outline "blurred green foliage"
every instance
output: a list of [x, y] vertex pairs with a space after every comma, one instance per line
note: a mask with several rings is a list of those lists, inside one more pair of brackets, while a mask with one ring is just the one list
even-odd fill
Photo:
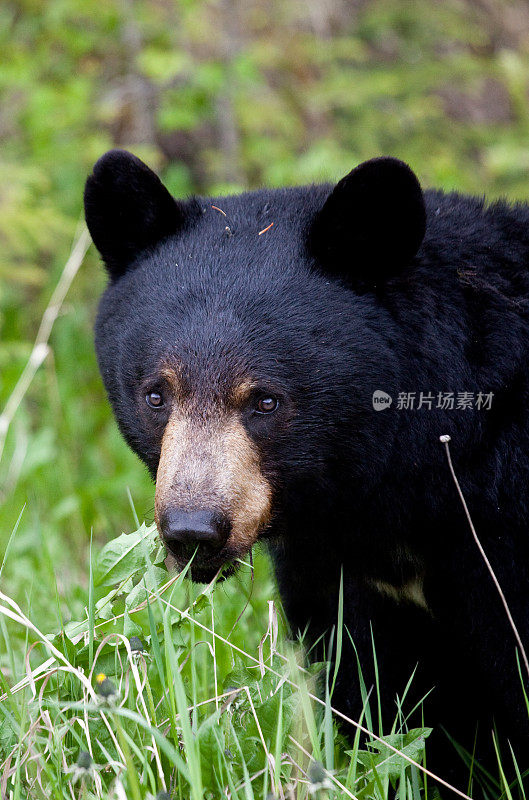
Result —
[[[362, 159], [389, 153], [410, 162], [426, 185], [527, 199], [529, 157], [529, 6], [513, 0], [304, 0], [108, 0], [2, 0], [0, 16], [0, 410], [4, 406], [26, 362], [43, 311], [66, 260], [81, 213], [83, 182], [95, 159], [110, 146], [128, 147], [160, 170], [174, 194], [232, 191], [250, 187], [336, 180]], [[105, 277], [92, 250], [74, 283], [52, 333], [50, 353], [14, 418], [0, 465], [0, 550], [4, 549], [18, 516], [23, 512], [2, 579], [19, 597], [27, 592], [45, 615], [56, 573], [59, 597], [86, 573], [87, 537], [101, 541], [134, 524], [127, 493], [129, 487], [139, 516], [152, 520], [152, 488], [145, 472], [120, 439], [105, 400], [92, 348], [92, 322]]]

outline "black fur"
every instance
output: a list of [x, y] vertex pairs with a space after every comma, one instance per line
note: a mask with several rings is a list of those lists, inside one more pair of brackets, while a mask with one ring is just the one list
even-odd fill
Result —
[[178, 202], [172, 197], [156, 175], [139, 159], [126, 151], [114, 150], [101, 157], [94, 167], [93, 172], [86, 182], [84, 198], [86, 220], [94, 242], [105, 262], [111, 279], [117, 279], [133, 263], [140, 253], [157, 244], [164, 238], [177, 232], [196, 212], [195, 205]]
[[311, 226], [309, 245], [320, 264], [331, 274], [343, 277], [356, 288], [368, 287], [372, 288], [398, 273], [412, 261], [424, 237], [426, 222], [426, 215], [421, 187], [415, 175], [405, 163], [391, 158], [377, 158], [359, 165], [340, 181], [332, 191]]
[[[341, 569], [344, 576], [344, 622], [356, 645], [368, 689], [373, 685], [372, 627], [380, 672], [384, 725], [390, 727], [396, 712], [395, 700], [418, 663], [408, 706], [434, 687], [425, 705], [425, 721], [436, 726], [427, 765], [456, 781], [458, 758], [439, 728], [440, 724], [472, 751], [475, 725], [479, 720], [478, 753], [495, 773], [490, 733], [493, 718], [515, 748], [520, 769], [529, 768], [529, 731], [515, 655], [515, 643], [503, 609], [471, 536], [448, 469], [440, 434], [450, 434], [454, 464], [477, 529], [506, 595], [523, 639], [529, 647], [529, 270], [529, 207], [429, 191], [422, 194], [412, 173], [402, 163], [384, 159], [358, 168], [332, 191], [332, 186], [269, 190], [172, 206], [157, 180], [123, 153], [106, 155], [104, 176], [88, 179], [87, 222], [113, 277], [101, 301], [96, 328], [96, 346], [103, 379], [124, 436], [155, 476], [163, 426], [145, 412], [144, 388], [156, 381], [159, 361], [175, 355], [199, 399], [224, 401], [231, 383], [246, 375], [278, 394], [281, 408], [250, 432], [261, 454], [262, 470], [275, 488], [273, 518], [266, 534], [286, 612], [293, 630], [308, 628], [312, 640], [336, 622]], [[396, 410], [398, 392], [494, 392], [491, 410]], [[347, 635], [334, 704], [355, 719], [362, 712], [355, 656]], [[403, 584], [417, 574], [423, 576], [427, 609], [382, 595], [373, 583]], [[395, 398], [391, 409], [374, 412], [371, 395], [379, 388]], [[119, 216], [115, 212], [117, 197], [125, 201]], [[355, 174], [363, 181], [358, 195]], [[132, 173], [133, 192], [126, 191]]]

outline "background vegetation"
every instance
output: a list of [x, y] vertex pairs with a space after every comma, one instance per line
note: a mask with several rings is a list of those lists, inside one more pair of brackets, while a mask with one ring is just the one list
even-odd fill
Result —
[[[338, 179], [360, 160], [384, 153], [409, 161], [426, 185], [526, 200], [529, 194], [529, 7], [524, 0], [264, 0], [46, 0], [2, 0], [0, 16], [0, 414], [28, 360], [41, 317], [60, 276], [80, 222], [83, 182], [95, 159], [110, 146], [128, 147], [158, 169], [175, 195]], [[152, 522], [153, 489], [143, 469], [121, 441], [106, 403], [92, 349], [92, 323], [105, 276], [92, 249], [74, 280], [52, 332], [49, 352], [11, 421], [0, 462], [0, 554], [16, 528], [0, 575], [2, 590], [15, 599], [44, 633], [58, 629], [63, 621], [86, 618], [91, 534], [95, 552], [109, 539], [136, 528], [130, 497], [139, 518]], [[267, 600], [275, 596], [264, 559], [259, 562], [251, 607], [237, 624], [250, 651], [267, 628]], [[0, 665], [9, 683], [20, 674], [28, 629], [11, 622], [0, 639]], [[244, 593], [226, 592], [222, 616], [229, 629], [244, 607]]]

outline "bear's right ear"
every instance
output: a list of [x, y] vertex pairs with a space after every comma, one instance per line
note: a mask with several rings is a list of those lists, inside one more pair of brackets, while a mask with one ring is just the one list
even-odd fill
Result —
[[309, 236], [309, 249], [326, 272], [344, 279], [355, 288], [368, 290], [383, 286], [386, 281], [397, 275], [412, 262], [422, 242], [426, 228], [426, 214], [423, 194], [418, 180], [412, 170], [403, 162], [395, 158], [383, 157], [364, 162], [355, 168], [335, 186], [313, 221]]
[[135, 156], [124, 150], [110, 150], [98, 160], [86, 182], [84, 194], [85, 218], [91, 236], [105, 263], [112, 281], [120, 278], [140, 253], [181, 228], [187, 220], [186, 205], [175, 200], [154, 172]]

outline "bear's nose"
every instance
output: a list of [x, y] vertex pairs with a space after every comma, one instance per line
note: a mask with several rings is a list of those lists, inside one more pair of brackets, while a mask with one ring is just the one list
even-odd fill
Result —
[[169, 508], [161, 514], [160, 525], [162, 536], [169, 550], [176, 556], [187, 560], [192, 557], [197, 547], [199, 547], [197, 556], [210, 557], [220, 550], [227, 540], [230, 530], [229, 521], [217, 511], [207, 510], [185, 511], [173, 508]]

